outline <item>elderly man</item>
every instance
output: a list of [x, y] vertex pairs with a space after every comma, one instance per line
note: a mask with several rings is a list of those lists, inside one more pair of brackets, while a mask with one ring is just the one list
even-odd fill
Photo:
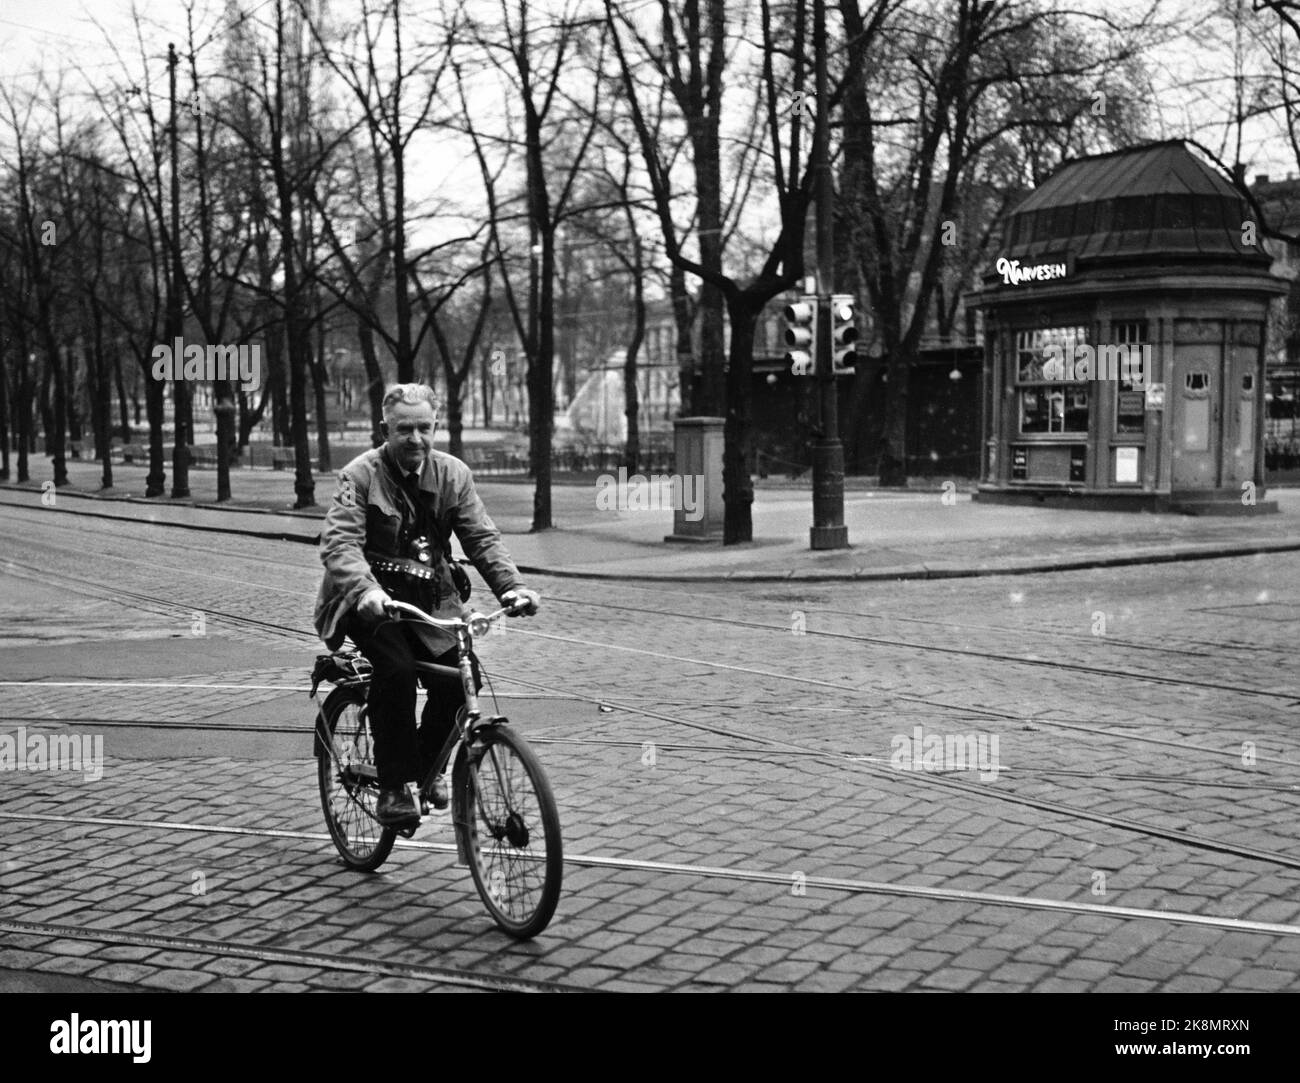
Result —
[[[384, 605], [393, 599], [406, 602], [445, 619], [462, 615], [461, 595], [452, 573], [450, 535], [454, 531], [465, 552], [511, 616], [536, 614], [540, 597], [524, 585], [474, 487], [471, 472], [462, 461], [432, 449], [438, 418], [434, 391], [424, 384], [402, 384], [389, 389], [383, 401], [383, 446], [361, 454], [344, 468], [321, 535], [320, 554], [325, 570], [315, 609], [315, 628], [332, 651], [349, 636], [374, 667], [368, 703], [380, 789], [377, 818], [392, 826], [418, 821], [421, 812], [412, 782], [423, 778], [450, 731], [463, 697], [430, 691], [418, 733], [414, 722], [417, 684], [414, 659], [456, 666], [455, 635], [432, 628], [385, 620]], [[430, 797], [435, 808], [447, 807], [446, 782], [439, 778]]]

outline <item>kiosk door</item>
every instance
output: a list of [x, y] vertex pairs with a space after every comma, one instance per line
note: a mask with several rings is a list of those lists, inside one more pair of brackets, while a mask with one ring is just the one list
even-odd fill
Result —
[[1209, 489], [1217, 486], [1217, 467], [1219, 456], [1219, 413], [1222, 390], [1220, 386], [1222, 347], [1217, 344], [1179, 344], [1175, 349], [1173, 380], [1168, 390], [1172, 403], [1172, 485], [1174, 489]]
[[[1227, 421], [1225, 436], [1227, 447], [1224, 465], [1224, 484], [1239, 488], [1242, 482], [1254, 479], [1256, 452], [1259, 425], [1256, 417], [1259, 332], [1255, 326], [1245, 325], [1237, 329], [1237, 339], [1232, 348], [1228, 379], [1224, 399]], [[1248, 341], [1253, 336], [1254, 344]]]

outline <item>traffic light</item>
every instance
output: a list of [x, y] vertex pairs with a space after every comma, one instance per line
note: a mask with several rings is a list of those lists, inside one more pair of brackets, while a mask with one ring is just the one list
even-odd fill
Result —
[[790, 372], [795, 375], [813, 374], [816, 370], [817, 300], [812, 296], [803, 296], [801, 300], [786, 306], [783, 311], [787, 326], [785, 333], [786, 352], [784, 359], [790, 363]]
[[831, 347], [832, 353], [832, 371], [837, 374], [854, 372], [853, 367], [857, 359], [856, 346], [858, 335], [856, 324], [856, 299], [851, 295], [834, 295], [832, 299]]

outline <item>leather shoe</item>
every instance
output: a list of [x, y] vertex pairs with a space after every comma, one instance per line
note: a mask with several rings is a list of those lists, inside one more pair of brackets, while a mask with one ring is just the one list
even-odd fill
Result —
[[[441, 810], [447, 808], [449, 804], [449, 795], [447, 782], [445, 774], [436, 775], [431, 784], [424, 788], [423, 795], [434, 809]], [[426, 780], [433, 768], [434, 758], [433, 754], [427, 755], [422, 751], [420, 756], [421, 778]]]
[[385, 826], [396, 826], [413, 822], [419, 823], [420, 813], [412, 801], [410, 794], [403, 788], [381, 788], [380, 794], [376, 809], [376, 819]]
[[432, 807], [439, 810], [446, 809], [449, 804], [449, 797], [447, 781], [445, 775], [436, 775], [428, 791], [427, 796]]

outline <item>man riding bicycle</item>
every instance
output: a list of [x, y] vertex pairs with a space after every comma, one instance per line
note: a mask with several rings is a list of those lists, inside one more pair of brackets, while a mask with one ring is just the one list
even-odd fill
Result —
[[[455, 636], [433, 627], [385, 620], [384, 605], [393, 600], [406, 602], [440, 618], [461, 618], [469, 588], [465, 573], [451, 561], [450, 537], [453, 530], [465, 553], [512, 616], [536, 614], [540, 595], [525, 587], [475, 489], [469, 468], [460, 460], [432, 449], [438, 418], [434, 391], [425, 384], [398, 384], [383, 399], [383, 446], [363, 453], [344, 467], [321, 534], [320, 555], [325, 571], [315, 608], [315, 627], [330, 650], [337, 650], [347, 636], [373, 665], [368, 701], [380, 795], [375, 816], [385, 825], [401, 825], [420, 820], [418, 787], [449, 733], [463, 699], [430, 691], [418, 732], [415, 725], [416, 659], [456, 667]], [[429, 798], [436, 809], [448, 806], [446, 780], [436, 779]]]

